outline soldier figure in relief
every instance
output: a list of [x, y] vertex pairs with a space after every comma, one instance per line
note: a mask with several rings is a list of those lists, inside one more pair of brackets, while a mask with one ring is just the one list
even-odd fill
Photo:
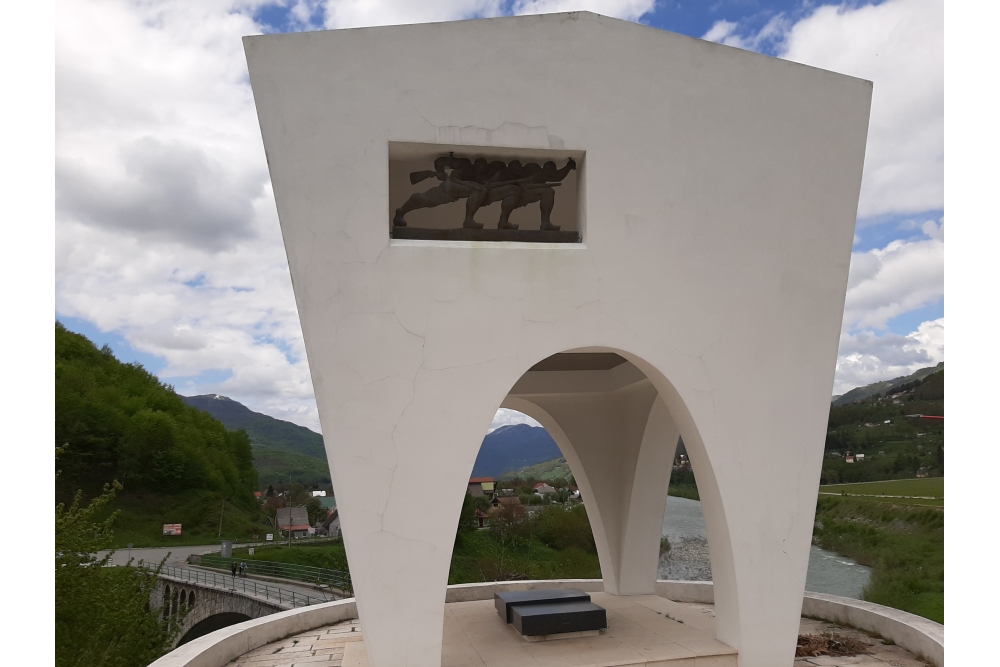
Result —
[[483, 229], [483, 224], [475, 221], [474, 217], [479, 208], [501, 201], [501, 214], [498, 229], [517, 229], [517, 225], [509, 222], [510, 214], [518, 208], [540, 201], [542, 230], [556, 231], [560, 227], [552, 224], [550, 218], [555, 196], [554, 190], [577, 165], [571, 157], [564, 168], [556, 169], [555, 163], [550, 161], [541, 166], [535, 163], [523, 165], [516, 159], [506, 165], [498, 160], [490, 163], [479, 157], [474, 163], [466, 158], [455, 158], [452, 154], [435, 160], [435, 169], [410, 173], [410, 181], [415, 184], [433, 176], [443, 183], [425, 192], [413, 194], [395, 213], [393, 221], [394, 226], [406, 226], [405, 214], [413, 210], [451, 203], [463, 198], [467, 199], [466, 214], [463, 227], [471, 229]]

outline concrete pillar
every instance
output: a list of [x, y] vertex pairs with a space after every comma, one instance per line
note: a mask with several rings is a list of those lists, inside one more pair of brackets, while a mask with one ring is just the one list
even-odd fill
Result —
[[671, 468], [678, 436], [677, 428], [653, 387], [647, 385], [621, 394], [603, 395], [508, 397], [503, 406], [529, 414], [545, 426], [560, 447], [582, 492], [599, 555], [606, 592], [617, 595], [650, 594], [654, 592], [661, 530]]

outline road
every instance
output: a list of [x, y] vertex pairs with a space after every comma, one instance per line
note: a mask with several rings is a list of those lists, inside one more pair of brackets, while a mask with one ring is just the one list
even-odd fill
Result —
[[[266, 599], [266, 594], [262, 593], [265, 587], [271, 590], [270, 595], [273, 599], [276, 590], [280, 589], [285, 596], [293, 592], [297, 595], [327, 601], [337, 599], [329, 593], [325, 593], [305, 584], [298, 584], [289, 580], [267, 580], [249, 575], [245, 577], [233, 577], [229, 574], [213, 569], [187, 565], [183, 567], [186, 572], [200, 572], [205, 574], [213, 587], [232, 589], [253, 595], [256, 591], [256, 596]], [[253, 586], [255, 582], [260, 589], [256, 590]], [[167, 572], [167, 577], [172, 573]]]
[[[166, 564], [216, 574], [227, 589], [234, 585], [240, 590], [246, 589], [242, 582], [255, 581], [260, 584], [305, 596], [330, 600], [335, 599], [331, 594], [322, 592], [310, 586], [296, 584], [290, 581], [282, 581], [266, 580], [251, 576], [233, 579], [228, 575], [212, 569], [189, 565], [186, 560], [189, 555], [196, 554], [218, 553], [220, 548], [219, 544], [203, 545], [151, 548], [132, 548], [130, 557], [137, 563], [140, 559], [146, 563], [157, 564], [169, 553]], [[112, 563], [116, 566], [124, 566], [129, 558], [129, 550], [124, 548], [115, 552]], [[107, 551], [97, 553], [99, 557], [103, 557]]]
[[[119, 549], [114, 553], [112, 564], [118, 566], [125, 565], [130, 557], [137, 562], [141, 560], [147, 563], [158, 563], [169, 553], [167, 563], [173, 565], [186, 565], [188, 555], [219, 552], [221, 547], [217, 544], [150, 548], [134, 548], [130, 550], [126, 548]], [[97, 552], [99, 558], [105, 557], [108, 551]]]

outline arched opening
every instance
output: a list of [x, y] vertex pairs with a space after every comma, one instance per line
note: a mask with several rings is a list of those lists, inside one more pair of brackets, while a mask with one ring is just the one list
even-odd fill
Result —
[[482, 442], [470, 476], [456, 535], [449, 576], [450, 584], [527, 579], [597, 579], [601, 577], [600, 564], [593, 535], [579, 489], [560, 448], [543, 426], [529, 416], [515, 410], [500, 408]]
[[180, 608], [183, 609], [187, 604], [187, 592], [186, 590], [182, 590], [180, 596]]
[[226, 612], [207, 617], [190, 628], [181, 638], [178, 643], [179, 646], [215, 631], [239, 623], [250, 620], [250, 617], [244, 614], [232, 612]]
[[192, 590], [189, 594], [188, 599], [188, 607], [192, 609], [195, 605], [195, 591]]
[[[617, 594], [653, 593], [658, 578], [668, 489], [681, 433], [686, 439], [685, 462], [707, 490], [706, 539], [713, 561], [719, 560], [723, 570], [732, 569], [724, 515], [708, 457], [684, 402], [661, 372], [634, 356], [619, 350], [590, 348], [555, 354], [538, 361], [514, 383], [499, 407], [526, 415], [550, 434], [581, 497], [583, 511], [589, 521], [606, 591]], [[464, 520], [469, 520], [467, 505], [462, 514]]]
[[164, 619], [168, 618], [170, 614], [170, 597], [171, 589], [169, 585], [165, 585], [163, 590], [162, 609], [162, 615]]

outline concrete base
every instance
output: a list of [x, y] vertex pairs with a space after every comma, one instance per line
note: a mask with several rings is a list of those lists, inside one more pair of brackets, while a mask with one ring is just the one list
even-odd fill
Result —
[[[356, 629], [340, 642], [344, 644], [342, 666], [367, 667], [368, 663], [360, 625], [347, 619], [357, 619], [356, 603], [351, 599], [288, 611], [223, 629], [181, 647], [154, 662], [150, 667], [219, 667], [257, 655], [261, 651], [274, 656], [275, 642], [302, 643], [297, 634], [332, 626], [328, 634], [349, 623]], [[894, 647], [922, 655], [937, 667], [942, 667], [944, 649], [943, 626], [910, 614], [871, 603], [824, 594], [806, 593], [801, 613], [838, 622], [848, 622], [864, 630], [877, 632], [899, 645]], [[668, 613], [689, 628], [700, 629], [710, 633], [715, 622], [714, 613], [714, 588], [712, 582], [662, 581], [657, 582], [657, 596], [663, 600], [660, 604], [675, 605]], [[448, 588], [447, 601], [487, 601], [491, 605], [488, 617], [501, 621], [491, 606], [495, 592], [557, 587], [596, 592], [603, 588], [602, 580], [570, 580], [495, 582], [453, 585]], [[442, 667], [464, 664], [445, 654], [441, 663]], [[852, 664], [856, 658], [844, 658]], [[875, 666], [888, 663], [871, 662]], [[595, 641], [592, 637], [580, 641]], [[800, 621], [803, 626], [812, 622]]]
[[516, 637], [523, 641], [531, 643], [546, 641], [552, 641], [566, 639], [574, 639], [586, 637], [595, 637], [601, 634], [601, 630], [596, 630], [576, 632], [572, 632], [544, 635], [529, 636], [521, 635], [516, 629], [508, 625], [508, 630]]

